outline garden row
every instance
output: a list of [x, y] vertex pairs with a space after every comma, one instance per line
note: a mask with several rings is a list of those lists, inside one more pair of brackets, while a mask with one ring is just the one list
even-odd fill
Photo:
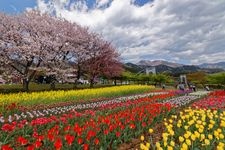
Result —
[[135, 101], [128, 101], [124, 102], [119, 105], [108, 105], [103, 107], [98, 110], [86, 110], [81, 113], [74, 111], [61, 115], [39, 118], [29, 121], [25, 120], [18, 123], [14, 122], [1, 125], [0, 137], [2, 145], [2, 149], [8, 149], [17, 147], [17, 149], [35, 149], [43, 147], [53, 149], [100, 149], [100, 148], [104, 149], [108, 148], [115, 149], [120, 144], [124, 142], [128, 142], [131, 138], [139, 136], [144, 129], [147, 129], [155, 117], [162, 113], [168, 112], [171, 108], [171, 105], [167, 104], [152, 103], [157, 100], [169, 98], [175, 95], [170, 93], [168, 94], [156, 95], [151, 97], [141, 98]]
[[65, 105], [83, 102], [91, 101], [93, 100], [98, 101], [102, 99], [112, 98], [124, 96], [129, 95], [142, 94], [148, 92], [149, 92], [154, 88], [151, 86], [150, 86], [128, 85], [130, 86], [119, 86], [102, 88], [94, 89], [74, 90], [64, 91], [54, 91], [38, 92], [28, 93], [6, 94], [0, 94], [0, 116], [3, 115], [7, 114], [9, 111], [9, 114], [14, 111], [23, 111], [29, 109], [33, 110], [36, 109], [44, 108], [55, 107], [55, 105]]
[[162, 92], [156, 91], [152, 91], [152, 92], [144, 94], [132, 96], [116, 98], [108, 100], [96, 100], [81, 104], [54, 107], [42, 110], [42, 112], [38, 110], [32, 111], [26, 111], [22, 114], [18, 115], [20, 118], [16, 120], [16, 116], [11, 115], [11, 118], [6, 120], [2, 118], [2, 122], [0, 125], [0, 145], [1, 149], [42, 149], [44, 148], [53, 149], [116, 149], [123, 143], [131, 142], [131, 139], [139, 137], [144, 132], [150, 128], [155, 122], [161, 120], [170, 113], [171, 109], [176, 107], [180, 104], [186, 104], [186, 102], [191, 102], [200, 98], [201, 93], [194, 95], [188, 95], [185, 93], [178, 91], [166, 91]]
[[210, 93], [205, 97], [191, 104], [189, 108], [179, 109], [172, 114], [168, 117], [164, 118], [164, 120], [161, 124], [161, 128], [155, 126], [154, 129], [157, 133], [148, 133], [146, 136], [142, 135], [140, 141], [142, 141], [139, 148], [144, 150], [151, 149], [155, 149], [159, 150], [166, 149], [170, 150], [177, 149], [185, 150], [190, 149], [194, 150], [199, 149], [209, 150], [213, 149], [224, 150], [225, 148], [225, 110], [224, 112], [225, 104], [225, 91], [215, 91]]
[[[160, 118], [163, 114], [167, 114], [174, 105], [169, 104], [157, 103], [169, 99], [173, 100], [175, 96], [183, 93], [177, 93], [173, 91], [161, 92], [148, 93], [138, 97], [129, 97], [129, 99], [118, 98], [111, 103], [104, 103], [93, 109], [87, 108], [83, 110], [70, 110], [62, 113], [52, 114], [48, 116], [40, 116], [36, 118], [24, 119], [17, 121], [8, 122], [1, 125], [0, 136], [2, 147], [2, 149], [9, 149], [13, 148], [22, 149], [36, 149], [40, 148], [61, 149], [117, 149], [118, 145], [130, 141], [132, 138], [137, 137], [145, 130], [149, 128], [156, 118]], [[198, 98], [198, 96], [193, 99]], [[91, 105], [92, 108], [94, 105]]]
[[167, 94], [168, 92], [165, 91], [161, 92], [153, 92], [148, 93], [121, 97], [112, 99], [108, 99], [102, 100], [104, 99], [99, 99], [99, 101], [93, 101], [82, 103], [74, 103], [76, 104], [70, 103], [64, 104], [64, 106], [59, 105], [55, 104], [54, 107], [43, 109], [44, 108], [35, 109], [37, 110], [32, 109], [25, 111], [23, 111], [15, 110], [16, 106], [12, 105], [9, 105], [10, 110], [14, 109], [13, 113], [12, 110], [9, 115], [5, 116], [0, 116], [0, 124], [3, 123], [9, 122], [10, 123], [14, 121], [18, 121], [24, 119], [32, 119], [40, 117], [45, 117], [53, 115], [57, 115], [64, 114], [73, 111], [87, 110], [86, 109], [90, 110], [94, 110], [104, 108], [108, 106], [112, 107], [117, 106], [117, 107], [121, 106], [122, 107], [126, 101], [126, 103], [129, 103], [135, 101], [139, 102], [141, 98], [147, 97], [155, 95]]

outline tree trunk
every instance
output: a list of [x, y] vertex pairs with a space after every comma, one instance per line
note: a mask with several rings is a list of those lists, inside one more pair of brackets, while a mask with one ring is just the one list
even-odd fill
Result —
[[116, 86], [117, 85], [116, 78], [114, 81], [114, 85]]
[[53, 82], [55, 81], [51, 82], [50, 86], [51, 90], [55, 90], [55, 82]]
[[24, 91], [28, 92], [29, 90], [29, 80], [26, 78], [24, 78], [23, 81], [23, 87]]
[[94, 84], [94, 80], [92, 78], [90, 81], [90, 88], [93, 88]]
[[74, 85], [75, 90], [77, 88], [78, 82], [81, 76], [81, 66], [79, 64], [77, 67], [77, 73]]

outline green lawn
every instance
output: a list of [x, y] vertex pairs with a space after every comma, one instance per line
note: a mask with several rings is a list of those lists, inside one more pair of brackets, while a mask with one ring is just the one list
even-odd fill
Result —
[[[21, 84], [9, 84], [1, 85], [0, 83], [0, 93], [13, 93], [22, 92], [23, 90], [23, 85]], [[30, 83], [29, 87], [29, 91], [31, 92], [42, 91], [48, 91], [53, 90], [50, 88], [50, 84], [44, 84]], [[72, 84], [56, 84], [55, 90], [69, 90], [74, 89], [74, 85]], [[105, 87], [114, 86], [111, 84], [98, 84], [94, 86], [94, 88]], [[89, 88], [89, 85], [87, 84], [85, 85], [79, 85], [78, 84], [77, 89], [82, 89]]]

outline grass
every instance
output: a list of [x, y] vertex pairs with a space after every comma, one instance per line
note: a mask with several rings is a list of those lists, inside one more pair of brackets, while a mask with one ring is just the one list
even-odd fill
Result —
[[[4, 94], [11, 93], [15, 93], [22, 92], [24, 91], [23, 86], [22, 84], [7, 84], [1, 85], [0, 83], [0, 93], [6, 93]], [[29, 88], [29, 92], [47, 91], [52, 91], [51, 86], [50, 88], [50, 84], [44, 84], [30, 83]], [[74, 85], [72, 84], [59, 84], [60, 83], [56, 84], [54, 91], [55, 90], [69, 90], [74, 89]], [[111, 84], [98, 84], [94, 86], [94, 88], [107, 87], [114, 86]], [[87, 84], [85, 85], [78, 85], [76, 89], [82, 89], [89, 88], [89, 85]]]

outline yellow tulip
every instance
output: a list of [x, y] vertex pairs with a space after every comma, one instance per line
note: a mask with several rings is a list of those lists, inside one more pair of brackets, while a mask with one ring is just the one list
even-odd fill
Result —
[[196, 138], [199, 138], [200, 136], [201, 135], [197, 132], [199, 131], [195, 131], [194, 133]]
[[201, 120], [197, 120], [197, 124], [201, 124], [203, 122]]
[[157, 143], [155, 144], [157, 148], [160, 147], [161, 147], [159, 142], [155, 142]]
[[213, 138], [214, 137], [210, 134], [209, 133], [208, 137], [211, 141]]
[[182, 149], [187, 150], [188, 150], [188, 145], [185, 143], [182, 144]]
[[181, 136], [179, 136], [179, 141], [182, 143], [184, 140], [185, 139]]
[[198, 129], [199, 128], [199, 124], [195, 124], [195, 127]]
[[205, 135], [203, 134], [201, 134], [200, 137], [200, 141], [204, 140], [205, 139]]
[[179, 128], [182, 126], [179, 122], [177, 125], [178, 129]]
[[221, 133], [222, 131], [219, 127], [217, 130], [218, 133]]
[[210, 145], [210, 140], [209, 139], [205, 139], [204, 141], [206, 145]]
[[208, 129], [212, 129], [213, 128], [213, 124], [209, 124]]
[[222, 147], [218, 145], [217, 148], [217, 150], [224, 150], [224, 147]]
[[147, 142], [146, 145], [147, 148], [150, 148], [150, 143]]
[[140, 141], [144, 141], [144, 139], [145, 139], [143, 135], [142, 135], [140, 139], [142, 140]]
[[150, 128], [149, 131], [150, 134], [153, 133], [153, 129]]
[[214, 131], [214, 136], [219, 137], [219, 133], [216, 131]]
[[185, 143], [186, 141], [187, 145], [191, 146], [191, 141], [188, 139], [186, 139]]
[[171, 136], [174, 136], [174, 131], [172, 130], [170, 130], [169, 133]]
[[173, 140], [172, 142], [171, 140], [170, 145], [174, 147], [175, 146], [175, 142]]
[[224, 147], [225, 145], [225, 144], [221, 142], [220, 141], [218, 145], [222, 147]]
[[157, 150], [163, 150], [163, 148], [161, 147], [157, 147]]
[[190, 127], [186, 125], [187, 126], [184, 126], [185, 131], [186, 130]]
[[168, 145], [167, 150], [173, 150], [173, 147], [171, 146], [169, 146]]
[[184, 136], [186, 139], [189, 138], [189, 134], [185, 133], [187, 134], [184, 134]]
[[192, 141], [195, 141], [196, 137], [195, 134], [192, 134], [191, 137]]
[[150, 148], [146, 147], [142, 142], [140, 145], [140, 149], [143, 150], [148, 150]]
[[225, 127], [225, 121], [221, 121], [220, 125], [221, 127]]
[[224, 139], [224, 135], [223, 134], [219, 134], [219, 138], [222, 139]]
[[199, 128], [198, 131], [199, 133], [203, 133], [203, 129], [201, 128]]

